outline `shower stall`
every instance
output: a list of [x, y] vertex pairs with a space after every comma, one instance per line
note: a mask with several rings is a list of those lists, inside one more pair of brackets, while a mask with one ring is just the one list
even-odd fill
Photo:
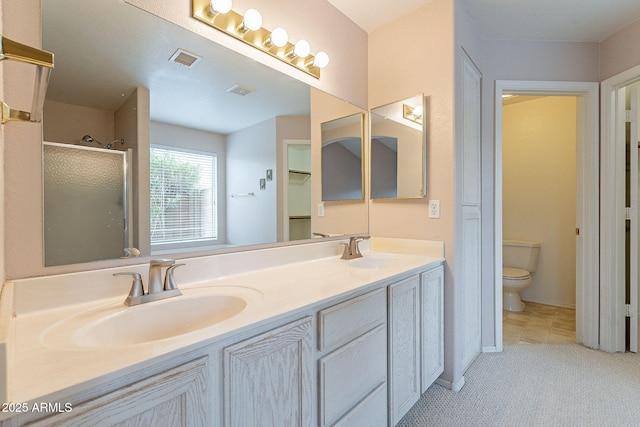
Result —
[[129, 180], [127, 152], [65, 144], [44, 142], [43, 147], [44, 193], [44, 249], [45, 266], [61, 265], [124, 257], [124, 249], [131, 246], [131, 233], [128, 226], [129, 210]]

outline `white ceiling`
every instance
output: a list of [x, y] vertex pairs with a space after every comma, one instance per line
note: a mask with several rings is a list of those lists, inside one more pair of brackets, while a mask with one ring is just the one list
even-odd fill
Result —
[[[502, 0], [462, 0], [483, 38], [595, 42], [600, 42], [618, 30], [640, 18], [640, 0]], [[391, 2], [384, 0], [327, 0], [367, 32], [371, 32], [387, 24], [420, 8], [433, 0], [395, 0]]]

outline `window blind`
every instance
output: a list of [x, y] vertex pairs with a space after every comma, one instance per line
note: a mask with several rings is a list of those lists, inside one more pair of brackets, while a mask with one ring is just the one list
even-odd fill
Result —
[[200, 152], [183, 150], [171, 147], [152, 146], [150, 171], [151, 183], [151, 244], [192, 242], [202, 240], [213, 240], [217, 238], [217, 181], [217, 158], [215, 153]]

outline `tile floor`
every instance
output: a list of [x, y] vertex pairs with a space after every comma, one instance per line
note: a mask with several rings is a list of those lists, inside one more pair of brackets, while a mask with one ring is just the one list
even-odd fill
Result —
[[503, 311], [503, 344], [525, 344], [544, 343], [555, 344], [575, 342], [575, 309], [552, 306], [530, 302], [525, 302], [525, 309], [521, 312], [515, 312]]

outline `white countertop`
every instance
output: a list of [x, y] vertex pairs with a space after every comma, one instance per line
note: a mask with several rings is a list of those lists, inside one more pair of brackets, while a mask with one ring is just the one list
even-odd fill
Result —
[[[204, 259], [179, 260], [187, 264], [176, 271], [175, 276], [185, 296], [214, 292], [241, 296], [248, 304], [239, 314], [219, 323], [179, 336], [123, 347], [85, 347], [71, 343], [57, 330], [59, 323], [80, 312], [102, 306], [121, 309], [127, 291], [105, 298], [89, 300], [76, 299], [72, 305], [45, 306], [24, 308], [17, 302], [13, 309], [9, 339], [7, 401], [16, 402], [36, 401], [64, 390], [70, 394], [84, 387], [97, 384], [120, 374], [123, 369], [138, 365], [160, 355], [185, 351], [213, 343], [260, 325], [330, 301], [338, 297], [346, 297], [381, 283], [392, 277], [430, 266], [437, 266], [443, 262], [441, 245], [435, 244], [434, 251], [414, 242], [405, 246], [394, 239], [381, 239], [372, 241], [373, 251], [368, 250], [369, 244], [364, 245], [364, 257], [381, 256], [386, 248], [393, 248], [393, 261], [383, 268], [372, 269], [356, 268], [334, 255], [284, 264], [253, 270], [248, 267], [220, 277], [202, 279], [201, 266]], [[18, 301], [25, 298], [19, 287], [25, 285], [17, 281], [4, 286], [14, 287], [8, 292], [22, 295], [14, 298]], [[101, 272], [111, 284], [113, 279], [111, 270]], [[169, 309], [171, 299], [148, 304], [166, 304]], [[202, 280], [191, 280], [185, 283], [185, 277], [197, 279], [199, 273]], [[122, 279], [127, 289], [130, 281]], [[294, 246], [283, 251], [296, 250]], [[133, 311], [137, 307], [124, 308]]]

